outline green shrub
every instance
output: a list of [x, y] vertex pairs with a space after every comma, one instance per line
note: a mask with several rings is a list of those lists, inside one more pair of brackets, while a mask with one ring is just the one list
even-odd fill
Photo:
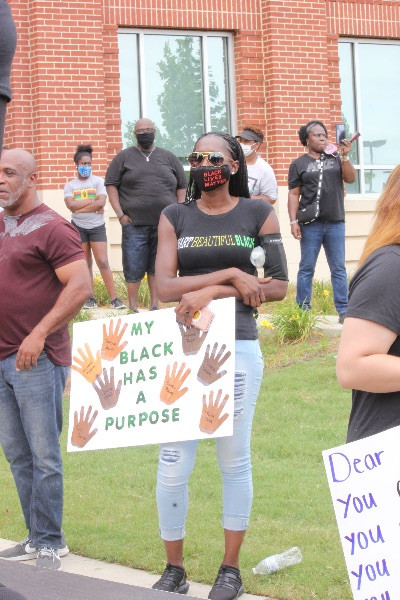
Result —
[[312, 302], [312, 306], [314, 311], [320, 314], [335, 314], [336, 310], [333, 301], [333, 291], [332, 286], [330, 282], [314, 280], [313, 283]]
[[280, 343], [288, 341], [304, 341], [314, 332], [318, 323], [322, 318], [313, 311], [303, 310], [293, 301], [289, 302], [282, 302], [281, 305], [277, 305], [271, 319]]

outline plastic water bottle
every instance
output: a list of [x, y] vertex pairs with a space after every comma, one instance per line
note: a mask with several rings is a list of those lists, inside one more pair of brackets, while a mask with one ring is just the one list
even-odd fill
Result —
[[250, 261], [256, 268], [260, 268], [264, 266], [265, 262], [265, 253], [262, 247], [258, 246], [252, 249], [250, 256]]
[[293, 547], [282, 553], [270, 556], [261, 561], [257, 566], [253, 568], [253, 574], [271, 574], [276, 572], [284, 568], [300, 563], [302, 560], [302, 556], [301, 552], [298, 547]]

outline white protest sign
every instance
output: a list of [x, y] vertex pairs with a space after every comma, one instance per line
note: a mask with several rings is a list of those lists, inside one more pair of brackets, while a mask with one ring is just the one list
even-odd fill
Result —
[[354, 600], [400, 600], [400, 426], [387, 431], [323, 452], [323, 457], [331, 493]]
[[73, 335], [68, 451], [91, 450], [233, 435], [235, 342], [235, 302], [233, 298], [212, 301], [208, 307], [215, 315], [207, 332], [193, 327], [187, 328], [177, 323], [174, 308], [83, 322], [74, 324]]

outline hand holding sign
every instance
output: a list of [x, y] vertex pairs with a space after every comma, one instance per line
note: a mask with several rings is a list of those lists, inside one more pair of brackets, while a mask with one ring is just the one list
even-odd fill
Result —
[[101, 405], [103, 409], [107, 410], [114, 407], [118, 402], [119, 397], [122, 385], [122, 380], [119, 381], [117, 386], [115, 389], [114, 376], [114, 367], [111, 367], [110, 372], [110, 376], [108, 376], [107, 370], [103, 367], [103, 372], [104, 382], [102, 381], [101, 376], [98, 376], [95, 382], [92, 383], [93, 387], [97, 393], [99, 397]]
[[185, 355], [195, 355], [200, 349], [207, 335], [208, 331], [203, 331], [193, 326], [187, 327], [180, 322], [178, 323], [181, 335], [182, 341], [182, 348]]
[[220, 368], [230, 356], [232, 352], [228, 351], [224, 356], [222, 356], [226, 348], [225, 344], [222, 345], [220, 350], [217, 354], [218, 343], [215, 343], [210, 355], [210, 345], [207, 345], [205, 356], [197, 374], [197, 379], [205, 385], [209, 385], [222, 377], [226, 374], [226, 370], [218, 372]]
[[186, 379], [191, 372], [189, 368], [184, 372], [186, 364], [184, 362], [177, 373], [177, 362], [175, 362], [173, 366], [171, 374], [170, 373], [170, 367], [168, 364], [163, 386], [160, 393], [160, 400], [167, 404], [172, 404], [175, 402], [188, 391], [187, 387], [180, 389]]
[[219, 428], [228, 417], [228, 413], [225, 413], [221, 418], [221, 414], [229, 397], [227, 393], [220, 403], [222, 391], [221, 388], [216, 395], [215, 403], [213, 397], [214, 392], [212, 390], [209, 395], [209, 402], [207, 406], [206, 395], [203, 395], [203, 407], [199, 427], [203, 433], [212, 434]]
[[109, 331], [107, 334], [106, 324], [103, 324], [103, 340], [101, 352], [101, 357], [105, 360], [111, 361], [115, 359], [125, 347], [128, 342], [126, 341], [121, 344], [121, 339], [127, 327], [127, 322], [122, 328], [120, 332], [121, 320], [119, 317], [114, 331], [114, 327], [113, 320], [110, 321], [109, 327]]
[[74, 413], [74, 425], [71, 437], [71, 444], [82, 449], [98, 431], [97, 428], [90, 432], [92, 425], [98, 414], [98, 411], [96, 410], [91, 418], [90, 417], [92, 409], [92, 406], [89, 406], [86, 416], [84, 416], [84, 408], [82, 405], [80, 412], [80, 417], [78, 421], [78, 415], [76, 410]]
[[73, 360], [80, 366], [73, 365], [70, 367], [82, 375], [89, 383], [93, 383], [100, 374], [101, 374], [102, 370], [100, 354], [100, 351], [97, 351], [96, 355], [96, 359], [94, 359], [92, 352], [88, 344], [85, 342], [86, 356], [82, 349], [78, 347], [78, 352], [82, 358], [80, 359], [74, 355]]

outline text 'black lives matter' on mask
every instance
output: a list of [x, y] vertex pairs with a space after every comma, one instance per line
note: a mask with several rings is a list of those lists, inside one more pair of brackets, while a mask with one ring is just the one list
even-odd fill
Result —
[[203, 167], [191, 168], [190, 173], [191, 177], [201, 191], [211, 191], [223, 185], [229, 181], [231, 172], [229, 165], [223, 165], [220, 167]]

